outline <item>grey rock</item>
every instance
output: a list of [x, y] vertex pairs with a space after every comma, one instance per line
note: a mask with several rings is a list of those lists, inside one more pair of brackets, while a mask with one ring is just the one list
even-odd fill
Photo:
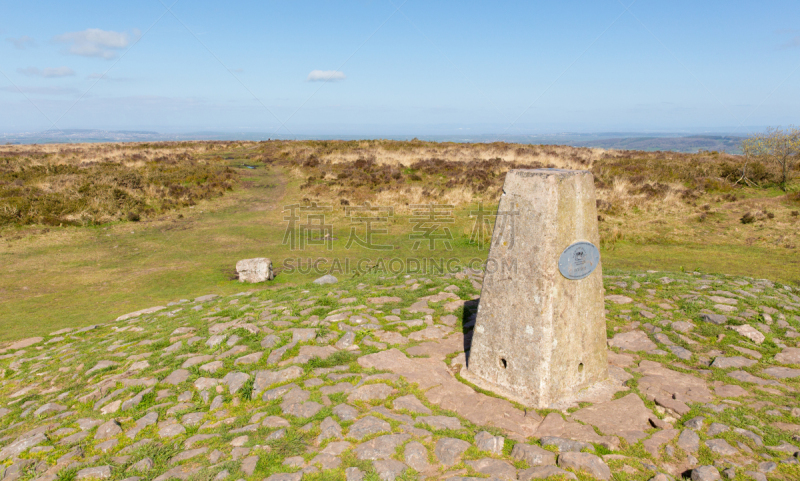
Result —
[[384, 400], [392, 393], [393, 389], [390, 385], [379, 383], [377, 384], [371, 384], [362, 386], [356, 389], [347, 397], [348, 402], [359, 401]]
[[272, 384], [286, 382], [303, 376], [304, 372], [302, 368], [298, 366], [292, 366], [285, 369], [277, 371], [256, 371], [253, 388], [253, 397], [259, 394]]
[[283, 412], [290, 415], [300, 418], [308, 418], [313, 416], [323, 408], [322, 404], [310, 401], [303, 403], [296, 403], [283, 407]]
[[738, 454], [738, 450], [730, 445], [726, 440], [720, 439], [710, 439], [705, 442], [707, 446], [712, 452], [725, 456], [730, 456]]
[[584, 449], [588, 449], [594, 452], [594, 448], [591, 444], [573, 440], [559, 437], [548, 436], [540, 438], [540, 443], [543, 447], [550, 446], [554, 446], [561, 452], [580, 452]]
[[314, 280], [313, 283], [320, 285], [337, 283], [338, 279], [332, 275], [328, 274]]
[[718, 423], [712, 423], [709, 427], [707, 431], [707, 435], [712, 437], [717, 435], [723, 432], [729, 431], [729, 427], [726, 425]]
[[361, 439], [371, 434], [388, 431], [391, 431], [391, 425], [385, 421], [372, 416], [365, 416], [365, 417], [357, 421], [350, 426], [348, 433], [348, 437], [352, 437], [356, 439]]
[[413, 395], [400, 396], [393, 401], [393, 408], [399, 410], [405, 410], [422, 414], [432, 414], [432, 411], [419, 401], [417, 397]]
[[537, 466], [518, 472], [518, 481], [529, 481], [535, 479], [550, 479], [550, 477], [556, 477], [560, 476], [565, 479], [577, 481], [578, 479], [576, 475], [555, 466], [548, 465], [546, 466]]
[[454, 417], [444, 416], [421, 416], [416, 419], [416, 421], [427, 425], [436, 429], [444, 430], [445, 429], [458, 430], [463, 429], [463, 427], [458, 419]]
[[425, 472], [430, 466], [428, 459], [428, 452], [424, 445], [418, 442], [414, 441], [409, 443], [405, 446], [404, 459], [406, 464], [419, 472]]
[[278, 343], [280, 339], [275, 335], [270, 334], [264, 337], [261, 342], [260, 346], [265, 349], [270, 349], [275, 347]]
[[336, 342], [335, 347], [340, 350], [344, 350], [347, 349], [353, 345], [356, 337], [355, 332], [351, 331], [348, 331]]
[[470, 444], [462, 440], [454, 438], [440, 438], [435, 445], [434, 453], [439, 462], [447, 466], [457, 464], [461, 456], [470, 446]]
[[102, 466], [86, 468], [79, 470], [76, 475], [75, 479], [81, 479], [90, 478], [103, 479], [110, 478], [112, 474], [111, 466], [105, 465], [107, 466]]
[[365, 473], [358, 468], [354, 467], [350, 467], [345, 470], [346, 481], [361, 481], [364, 479]]
[[758, 464], [758, 471], [764, 473], [769, 473], [773, 471], [773, 470], [777, 468], [777, 464], [775, 462], [769, 461], [765, 461]]
[[201, 448], [193, 449], [186, 450], [176, 455], [169, 460], [169, 464], [177, 464], [181, 462], [204, 454], [209, 450], [206, 446]]
[[134, 464], [129, 469], [140, 472], [146, 472], [153, 468], [155, 465], [154, 461], [150, 457], [146, 457]]
[[697, 416], [690, 419], [685, 422], [684, 421], [684, 425], [689, 428], [694, 430], [698, 430], [702, 428], [705, 417], [701, 416]]
[[511, 458], [526, 461], [531, 466], [556, 465], [556, 458], [555, 454], [538, 446], [521, 443], [516, 443], [511, 452]]
[[241, 463], [240, 470], [244, 473], [249, 476], [253, 475], [257, 465], [259, 459], [258, 456], [250, 456], [243, 459]]
[[394, 455], [396, 447], [410, 439], [410, 435], [404, 434], [390, 434], [377, 437], [356, 447], [354, 452], [358, 460], [370, 460], [389, 459]]
[[22, 437], [0, 450], [0, 462], [8, 458], [14, 458], [25, 451], [46, 441], [47, 439], [44, 433], [40, 432], [29, 436]]
[[329, 470], [338, 468], [341, 464], [341, 459], [337, 456], [325, 453], [320, 453], [311, 460], [310, 463], [312, 465], [319, 465], [322, 470]]
[[681, 433], [678, 438], [677, 445], [680, 449], [690, 453], [696, 453], [699, 449], [700, 438], [695, 432], [689, 429], [684, 429]]
[[755, 365], [758, 361], [746, 358], [742, 356], [733, 356], [731, 357], [719, 356], [714, 359], [711, 365], [711, 367], [722, 369], [730, 368], [734, 368], [749, 367]]
[[589, 453], [566, 452], [559, 455], [558, 460], [558, 466], [565, 469], [573, 469], [577, 471], [584, 471], [588, 473], [596, 479], [607, 480], [611, 478], [611, 472], [608, 466], [599, 457]]
[[320, 425], [321, 432], [317, 439], [318, 443], [323, 441], [327, 439], [338, 439], [342, 437], [342, 430], [340, 425], [330, 417], [326, 417]]
[[250, 259], [239, 260], [236, 264], [236, 268], [238, 276], [240, 282], [257, 283], [268, 281], [273, 279], [273, 269], [271, 260], [268, 258], [254, 258]]
[[46, 403], [34, 411], [34, 415], [38, 417], [46, 415], [65, 411], [67, 408], [63, 406], [56, 403]]
[[704, 465], [692, 469], [691, 477], [692, 481], [716, 481], [721, 479], [718, 469], [716, 467], [708, 465]]
[[675, 356], [683, 360], [691, 360], [692, 356], [692, 352], [685, 348], [681, 346], [675, 345], [671, 345], [667, 347]]
[[184, 382], [189, 378], [190, 374], [188, 370], [184, 369], [178, 369], [173, 372], [161, 382], [168, 384], [176, 385], [180, 384]]
[[163, 438], [168, 438], [181, 435], [186, 432], [185, 428], [181, 425], [177, 423], [165, 426], [159, 430], [159, 436]]
[[504, 446], [505, 440], [504, 436], [495, 436], [485, 431], [481, 431], [475, 435], [474, 441], [477, 447], [482, 450], [497, 454], [501, 454]]
[[509, 463], [502, 460], [490, 458], [483, 458], [475, 461], [466, 461], [466, 464], [476, 471], [501, 480], [510, 481], [517, 481], [517, 469]]
[[744, 474], [752, 479], [752, 480], [757, 481], [767, 481], [768, 479], [765, 474], [759, 472], [751, 471], [745, 471]]
[[123, 432], [119, 423], [115, 419], [111, 419], [98, 427], [97, 431], [94, 436], [96, 440], [104, 440], [115, 436]]
[[333, 408], [333, 414], [339, 417], [343, 421], [351, 421], [357, 418], [359, 412], [354, 408], [346, 404], [339, 404]]
[[230, 372], [223, 377], [222, 382], [228, 386], [230, 394], [234, 394], [241, 389], [244, 385], [249, 379], [251, 375], [241, 372]]
[[760, 436], [756, 434], [751, 431], [740, 428], [734, 428], [733, 431], [750, 439], [759, 447], [764, 446], [763, 440]]
[[718, 325], [723, 325], [727, 324], [727, 317], [720, 314], [716, 314], [704, 313], [700, 316], [700, 320]]
[[408, 467], [404, 463], [391, 459], [387, 460], [382, 460], [374, 461], [373, 464], [375, 470], [379, 478], [383, 481], [393, 481], [405, 471]]

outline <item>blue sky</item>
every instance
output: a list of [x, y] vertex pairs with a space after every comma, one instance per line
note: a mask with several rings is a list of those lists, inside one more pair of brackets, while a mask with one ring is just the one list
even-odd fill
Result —
[[372, 1], [213, 2], [178, 0], [128, 2], [75, 0], [70, 2], [0, 0], [0, 132], [38, 131], [56, 127], [116, 130], [270, 132], [282, 135], [517, 134], [620, 131], [745, 132], [769, 126], [800, 124], [800, 1], [705, 1], [603, 0], [562, 2]]

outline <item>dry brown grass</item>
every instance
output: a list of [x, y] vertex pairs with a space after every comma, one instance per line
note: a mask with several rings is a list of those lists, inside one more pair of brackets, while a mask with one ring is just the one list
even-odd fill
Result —
[[217, 196], [232, 188], [237, 180], [224, 159], [212, 153], [230, 147], [229, 143], [160, 143], [156, 144], [100, 144], [4, 146], [0, 149], [0, 225], [88, 225], [120, 220], [132, 221], [172, 209], [193, 205], [199, 200]]
[[[301, 199], [342, 206], [366, 203], [394, 206], [398, 214], [406, 214], [412, 204], [443, 203], [461, 208], [481, 202], [489, 206], [498, 200], [506, 173], [511, 169], [548, 167], [591, 170], [595, 176], [603, 242], [626, 240], [649, 242], [674, 242], [704, 232], [707, 237], [736, 236], [741, 217], [748, 211], [773, 213], [755, 216], [753, 226], [760, 234], [744, 234], [740, 242], [792, 246], [800, 244], [795, 228], [800, 217], [790, 215], [800, 207], [796, 194], [781, 195], [773, 191], [736, 186], [741, 157], [713, 152], [694, 154], [605, 150], [544, 145], [439, 143], [420, 141], [362, 141], [181, 142], [6, 146], [0, 148], [0, 212], [6, 212], [6, 222], [56, 224], [64, 222], [83, 224], [126, 219], [131, 211], [147, 216], [194, 203], [197, 199], [220, 195], [238, 180], [226, 170], [229, 163], [246, 161], [281, 167], [301, 182]], [[749, 165], [757, 181], [768, 187], [777, 177], [770, 167]], [[126, 184], [127, 175], [154, 172], [139, 189]], [[80, 193], [88, 178], [98, 187]], [[58, 197], [69, 200], [67, 207], [49, 201]], [[19, 180], [21, 170], [36, 173]], [[21, 198], [28, 200], [30, 205], [13, 205]], [[36, 204], [52, 214], [36, 212]]]

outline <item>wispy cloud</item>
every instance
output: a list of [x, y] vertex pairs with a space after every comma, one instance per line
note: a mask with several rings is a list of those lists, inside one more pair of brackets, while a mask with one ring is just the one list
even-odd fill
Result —
[[89, 75], [88, 74], [87, 79], [92, 80], [100, 80], [112, 82], [120, 82], [130, 80], [127, 78], [117, 77], [113, 77], [106, 74], [98, 73], [93, 73]]
[[28, 67], [24, 69], [20, 68], [16, 70], [19, 73], [28, 76], [38, 76], [48, 78], [56, 78], [76, 75], [75, 73], [71, 68], [64, 66], [60, 67], [40, 69], [36, 67]]
[[78, 93], [78, 90], [73, 88], [51, 87], [29, 87], [5, 86], [0, 88], [0, 90], [8, 92], [19, 93], [45, 95], [73, 95]]
[[346, 77], [344, 73], [339, 71], [331, 70], [324, 71], [322, 70], [312, 70], [309, 74], [306, 80], [310, 82], [319, 81], [337, 81], [344, 80]]
[[800, 35], [799, 35], [797, 36], [796, 36], [784, 43], [779, 46], [780, 49], [788, 49], [793, 48], [800, 47]]
[[11, 37], [6, 38], [6, 42], [7, 41], [13, 44], [15, 48], [23, 50], [29, 47], [35, 47], [36, 43], [34, 39], [26, 35], [24, 35], [17, 38]]
[[126, 48], [142, 34], [139, 30], [134, 29], [131, 34], [124, 32], [105, 31], [100, 29], [89, 29], [79, 32], [70, 32], [56, 36], [53, 40], [59, 43], [70, 44], [65, 53], [76, 55], [90, 57], [97, 57], [105, 59], [112, 59], [117, 56], [118, 50]]

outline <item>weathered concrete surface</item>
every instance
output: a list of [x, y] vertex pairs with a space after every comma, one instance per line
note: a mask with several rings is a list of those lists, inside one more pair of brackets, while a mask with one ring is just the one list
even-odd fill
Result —
[[526, 405], [542, 408], [575, 396], [578, 391], [608, 378], [602, 273], [599, 264], [589, 276], [579, 280], [569, 280], [559, 272], [558, 261], [563, 250], [579, 240], [599, 245], [594, 182], [591, 172], [554, 169], [511, 170], [506, 177], [489, 255], [487, 273], [484, 280], [472, 347], [465, 372], [471, 382]]

